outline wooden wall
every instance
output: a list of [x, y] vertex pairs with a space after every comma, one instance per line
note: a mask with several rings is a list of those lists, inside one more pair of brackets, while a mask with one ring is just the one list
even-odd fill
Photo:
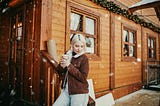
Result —
[[[78, 1], [74, 0], [76, 1], [69, 1], [72, 2], [88, 9], [99, 14], [100, 18], [100, 36], [99, 34], [100, 40], [100, 56], [98, 60], [93, 60], [91, 56], [90, 61], [90, 70], [88, 78], [92, 78], [93, 80], [94, 85], [95, 89], [97, 92], [100, 91], [108, 90], [109, 88], [109, 79], [110, 65], [109, 67], [110, 61], [110, 54], [109, 47], [110, 49], [110, 44], [109, 40], [110, 40], [109, 34], [110, 28], [109, 23], [110, 18], [109, 16], [109, 12], [89, 1]], [[64, 2], [64, 0], [58, 1], [60, 0], [54, 0], [53, 3], [54, 7], [52, 13], [53, 20], [52, 23], [52, 39], [53, 37], [56, 41], [57, 47], [57, 52], [59, 57], [60, 57], [66, 48], [65, 47], [65, 38], [66, 36], [69, 32], [66, 31], [66, 27], [69, 28], [69, 26], [66, 26], [67, 22], [66, 21], [68, 17], [66, 17], [66, 10], [65, 10], [68, 2]], [[87, 4], [90, 6], [85, 6], [85, 4]]]
[[147, 56], [148, 54], [146, 53], [148, 53], [147, 49], [148, 43], [147, 45], [148, 42], [147, 41], [148, 35], [152, 36], [156, 38], [156, 60], [159, 60], [160, 59], [159, 56], [160, 51], [159, 53], [159, 48], [160, 44], [159, 46], [160, 41], [159, 43], [159, 37], [158, 33], [154, 32], [151, 30], [147, 28], [142, 28], [142, 32], [143, 36], [142, 39], [143, 44], [142, 42], [144, 48], [143, 49], [142, 53], [143, 55], [142, 56], [143, 60], [142, 65], [143, 67], [142, 72], [143, 74], [142, 79], [145, 84], [146, 78], [146, 61], [149, 60]]
[[[40, 43], [41, 17], [40, 18], [41, 12], [41, 0], [36, 0], [32, 1], [24, 2], [20, 5], [16, 5], [7, 11], [7, 12], [0, 15], [0, 67], [0, 91], [2, 88], [15, 90], [17, 96], [22, 99], [35, 102], [36, 103], [38, 103], [41, 95], [39, 90], [40, 84], [39, 85], [40, 79]], [[24, 44], [18, 43], [15, 41], [17, 41], [16, 37], [10, 38], [14, 35], [10, 32], [13, 27], [11, 27], [11, 17], [15, 16], [17, 12], [21, 13], [24, 20], [22, 37], [24, 37]], [[24, 45], [23, 48], [19, 48], [16, 46], [19, 44]], [[18, 52], [15, 52], [19, 49], [22, 51], [22, 55], [18, 54]], [[14, 48], [11, 42], [16, 42], [14, 46]], [[20, 59], [21, 64], [18, 64], [18, 59]], [[19, 66], [23, 68], [20, 69], [16, 68]], [[12, 58], [10, 58], [12, 53]], [[20, 57], [17, 59], [18, 55]], [[23, 9], [23, 11], [19, 10]], [[14, 55], [14, 59], [13, 61], [13, 57]]]
[[[69, 28], [69, 16], [70, 4], [75, 5], [84, 9], [84, 11], [89, 11], [98, 15], [99, 19], [99, 24], [100, 28], [98, 36], [99, 48], [99, 55], [95, 58], [89, 55], [89, 61], [90, 69], [88, 79], [93, 79], [94, 88], [96, 95], [96, 97], [101, 96], [111, 91], [114, 95], [115, 100], [116, 99], [123, 96], [142, 88], [143, 84], [145, 81], [145, 69], [147, 57], [147, 40], [148, 34], [154, 36], [156, 39], [156, 59], [159, 60], [159, 40], [158, 33], [152, 31], [152, 30], [143, 27], [126, 18], [119, 15], [113, 13], [88, 0], [37, 0], [35, 1], [26, 3], [25, 8], [25, 30], [24, 34], [26, 38], [25, 47], [26, 53], [25, 57], [23, 82], [24, 82], [23, 94], [23, 98], [27, 100], [32, 101], [36, 103], [41, 103], [40, 84], [41, 78], [44, 74], [40, 70], [40, 61], [41, 59], [40, 54], [40, 50], [46, 50], [46, 42], [50, 39], [55, 39], [56, 43], [58, 58], [68, 49], [66, 43], [70, 33]], [[10, 14], [6, 15], [0, 16], [0, 64], [0, 83], [3, 87], [8, 86], [9, 80], [8, 62], [9, 60], [9, 39], [10, 29], [9, 22]], [[138, 61], [123, 61], [121, 56], [122, 52], [122, 25], [126, 25], [136, 30], [137, 38], [137, 57]], [[140, 0], [119, 0], [122, 4], [122, 2], [127, 6], [128, 6]], [[153, 12], [153, 8], [149, 11], [145, 10], [139, 13], [146, 13], [150, 14]], [[160, 23], [157, 19], [153, 18], [149, 18], [155, 23]], [[49, 94], [49, 90], [47, 93]]]
[[[8, 65], [9, 67], [9, 61], [8, 63], [9, 59], [9, 41], [10, 43], [9, 38], [9, 26], [8, 28], [9, 24], [9, 19], [10, 18], [6, 17], [6, 13], [3, 17], [0, 17], [0, 89], [1, 90], [4, 88], [8, 87], [9, 81], [9, 70], [7, 69], [9, 69]], [[3, 18], [3, 21], [1, 21], [2, 20]]]
[[122, 47], [121, 43], [122, 39], [122, 25], [124, 24], [131, 28], [136, 30], [137, 32], [137, 59], [142, 59], [141, 54], [141, 36], [141, 26], [137, 24], [132, 21], [130, 21], [125, 18], [118, 15], [115, 15], [115, 42], [115, 60], [115, 86], [116, 88], [119, 87], [128, 85], [136, 83], [141, 82], [141, 75], [142, 77], [141, 68], [141, 61], [123, 61], [121, 53], [122, 51]]
[[[49, 39], [55, 39], [56, 43], [58, 57], [60, 58], [67, 48], [66, 47], [66, 40], [69, 34], [69, 24], [68, 20], [69, 16], [68, 12], [68, 7], [69, 3], [73, 3], [76, 5], [83, 7], [92, 12], [99, 14], [100, 20], [100, 34], [98, 35], [100, 39], [99, 40], [100, 44], [99, 49], [99, 56], [96, 60], [89, 56], [90, 70], [88, 78], [92, 78], [96, 95], [97, 97], [107, 93], [109, 92], [113, 92], [115, 98], [118, 98], [142, 88], [142, 80], [144, 76], [145, 64], [145, 62], [147, 58], [147, 37], [146, 33], [150, 33], [157, 37], [159, 35], [158, 34], [146, 28], [144, 28], [130, 20], [124, 17], [114, 14], [107, 10], [103, 8], [88, 0], [79, 0], [81, 1], [73, 0], [52, 0], [50, 3], [44, 2], [48, 4], [41, 5], [44, 6], [46, 10], [44, 10], [49, 12], [45, 13], [46, 14], [47, 14], [51, 20], [48, 20], [47, 22], [50, 27], [48, 28], [52, 30], [47, 30], [47, 26], [45, 26], [44, 35], [40, 35], [42, 36], [41, 43], [41, 50], [45, 48], [46, 50], [44, 41], [45, 42]], [[137, 33], [137, 61], [127, 62], [122, 60], [121, 54], [122, 52], [121, 48], [122, 46], [121, 39], [122, 41], [122, 25], [124, 24], [135, 29]], [[157, 38], [157, 51], [159, 48], [159, 43]], [[46, 22], [45, 20], [44, 20], [46, 16], [42, 16], [42, 21]], [[134, 2], [128, 2], [130, 3], [126, 5], [130, 5]], [[136, 2], [140, 0], [135, 0], [135, 1]], [[42, 13], [43, 15], [43, 8], [42, 9]]]

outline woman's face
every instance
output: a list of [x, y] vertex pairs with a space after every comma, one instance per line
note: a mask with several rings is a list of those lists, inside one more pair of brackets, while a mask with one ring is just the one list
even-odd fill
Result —
[[82, 52], [84, 48], [84, 44], [80, 41], [79, 41], [73, 44], [73, 51], [78, 54]]

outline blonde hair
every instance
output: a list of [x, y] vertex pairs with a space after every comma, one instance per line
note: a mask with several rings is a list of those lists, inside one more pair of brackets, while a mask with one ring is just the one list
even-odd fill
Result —
[[72, 45], [77, 42], [79, 41], [83, 43], [84, 45], [84, 50], [86, 47], [86, 42], [85, 37], [81, 34], [76, 34], [72, 36], [71, 41], [71, 45]]
[[69, 55], [69, 59], [71, 60], [73, 54], [72, 55], [73, 50], [73, 46], [75, 43], [80, 41], [81, 42], [84, 44], [84, 48], [80, 54], [77, 54], [74, 56], [73, 57], [77, 58], [78, 57], [86, 52], [86, 42], [85, 37], [81, 34], [75, 34], [71, 37], [71, 41], [70, 50], [69, 50], [65, 53]]

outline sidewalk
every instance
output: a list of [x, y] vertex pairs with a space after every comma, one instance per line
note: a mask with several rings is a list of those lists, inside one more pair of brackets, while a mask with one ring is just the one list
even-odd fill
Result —
[[140, 90], [133, 93], [123, 97], [119, 99], [115, 100], [115, 105], [113, 106], [160, 106], [160, 91], [155, 91], [143, 89]]

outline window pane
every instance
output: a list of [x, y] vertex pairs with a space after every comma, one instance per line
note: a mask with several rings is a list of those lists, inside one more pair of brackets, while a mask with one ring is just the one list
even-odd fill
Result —
[[17, 34], [17, 40], [21, 40], [22, 34], [22, 25], [23, 19], [21, 11], [18, 15], [18, 27], [17, 31], [18, 29]]
[[134, 41], [134, 33], [132, 32], [128, 33], [130, 34], [130, 43], [132, 43], [133, 45]]
[[18, 27], [18, 33], [17, 40], [21, 40], [22, 34], [22, 27]]
[[94, 38], [86, 38], [86, 52], [89, 53], [94, 53]]
[[123, 40], [124, 42], [128, 42], [128, 31], [124, 30], [123, 31]]
[[150, 39], [148, 37], [148, 47], [150, 47]]
[[151, 39], [151, 48], [155, 47], [154, 46], [154, 41], [155, 40]]
[[155, 38], [153, 37], [148, 37], [148, 57], [151, 58], [155, 58], [156, 56], [156, 51], [155, 48], [156, 50], [155, 45], [156, 47], [155, 42]]
[[95, 35], [94, 34], [94, 28], [95, 24], [94, 26], [94, 20], [89, 18], [86, 18], [86, 33], [91, 34]]
[[82, 15], [77, 14], [75, 13], [71, 13], [70, 20], [70, 28], [71, 30], [82, 31], [82, 27], [83, 23], [82, 25], [82, 19], [83, 19]]
[[154, 58], [155, 57], [154, 53], [155, 54], [153, 49], [152, 51], [151, 49], [151, 58]]
[[148, 51], [148, 55], [150, 59], [151, 57], [151, 49], [149, 47]]
[[132, 57], [134, 56], [134, 47], [132, 46], [130, 46], [130, 49], [129, 56]]
[[129, 56], [129, 48], [127, 44], [124, 44], [123, 47], [123, 56]]

